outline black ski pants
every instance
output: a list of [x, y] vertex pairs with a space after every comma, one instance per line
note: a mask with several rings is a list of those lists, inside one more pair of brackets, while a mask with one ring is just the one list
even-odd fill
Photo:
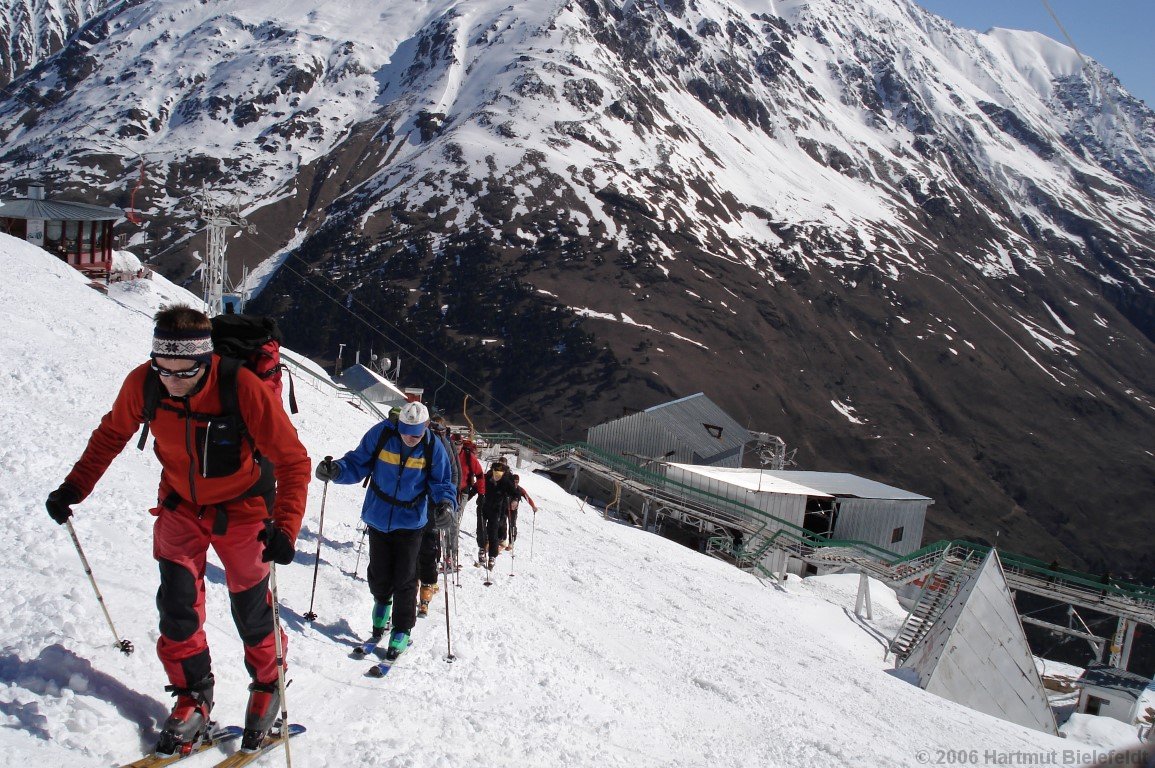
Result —
[[477, 543], [480, 550], [486, 550], [489, 557], [494, 558], [498, 556], [500, 545], [506, 534], [506, 523], [507, 517], [505, 505], [488, 504], [483, 508], [479, 508], [477, 516]]
[[430, 520], [424, 530], [418, 555], [417, 572], [420, 583], [424, 585], [432, 585], [437, 583], [438, 577], [437, 563], [441, 557], [440, 534], [433, 525], [432, 514]]
[[370, 526], [368, 530], [370, 548], [367, 578], [371, 593], [378, 604], [393, 601], [392, 623], [395, 631], [411, 631], [416, 622], [417, 562], [424, 528], [395, 530], [387, 533], [376, 530]]

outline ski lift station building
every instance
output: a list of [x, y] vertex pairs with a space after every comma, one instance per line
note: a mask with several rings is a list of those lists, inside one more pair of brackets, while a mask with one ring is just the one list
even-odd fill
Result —
[[345, 369], [340, 376], [339, 383], [351, 390], [358, 392], [369, 401], [388, 406], [401, 405], [408, 401], [406, 394], [392, 382], [362, 364], [356, 364]]
[[672, 481], [736, 501], [806, 530], [817, 537], [866, 542], [899, 555], [909, 554], [921, 547], [927, 507], [934, 502], [930, 498], [848, 473], [716, 467], [671, 463], [665, 466], [666, 476]]
[[702, 392], [677, 400], [657, 405], [590, 428], [585, 441], [592, 447], [615, 456], [621, 456], [648, 469], [653, 469], [656, 462], [672, 461], [714, 466], [741, 467], [744, 448], [751, 439], [750, 433]]

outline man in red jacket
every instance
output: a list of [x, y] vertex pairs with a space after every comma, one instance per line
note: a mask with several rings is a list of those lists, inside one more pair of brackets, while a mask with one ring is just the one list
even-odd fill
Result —
[[[187, 306], [163, 308], [156, 316], [151, 359], [128, 374], [112, 407], [93, 432], [85, 450], [61, 486], [49, 495], [46, 505], [51, 518], [61, 525], [72, 515], [71, 507], [87, 498], [105, 471], [146, 419], [146, 381], [160, 397], [149, 425], [162, 469], [154, 525], [153, 554], [159, 563], [160, 579], [157, 601], [160, 616], [157, 652], [177, 700], [157, 743], [158, 754], [173, 754], [199, 739], [209, 721], [214, 683], [206, 634], [204, 577], [207, 550], [211, 543], [223, 564], [234, 620], [244, 645], [244, 662], [252, 679], [243, 747], [261, 743], [280, 707], [272, 608], [268, 585], [271, 561], [290, 564], [303, 519], [311, 462], [280, 402], [257, 376], [242, 366], [235, 373], [235, 397], [221, 395], [232, 375], [222, 382], [224, 363], [213, 351], [209, 317]], [[263, 497], [270, 492], [274, 465], [276, 490], [270, 509]], [[228, 413], [223, 403], [234, 402], [239, 413]]]
[[[456, 450], [456, 457], [460, 467], [460, 474], [458, 483], [458, 501], [455, 513], [455, 528], [459, 534], [465, 503], [476, 495], [485, 493], [485, 475], [484, 470], [477, 456], [476, 444], [472, 441], [456, 434], [451, 437]], [[451, 553], [452, 561], [458, 564], [460, 570], [459, 547], [459, 535], [451, 537]]]

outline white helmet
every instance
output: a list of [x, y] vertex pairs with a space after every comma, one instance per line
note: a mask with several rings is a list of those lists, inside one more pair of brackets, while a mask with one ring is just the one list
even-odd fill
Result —
[[398, 419], [398, 431], [403, 435], [419, 436], [423, 434], [430, 417], [427, 407], [419, 402], [409, 402], [402, 407]]

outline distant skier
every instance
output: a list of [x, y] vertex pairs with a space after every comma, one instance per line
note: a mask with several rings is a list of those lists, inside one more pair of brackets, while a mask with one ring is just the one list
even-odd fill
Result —
[[[460, 435], [454, 435], [453, 440], [456, 450], [456, 457], [459, 465], [458, 502], [455, 517], [455, 529], [460, 531], [463, 512], [467, 501], [479, 494], [485, 494], [485, 473], [478, 459], [475, 445], [471, 440], [465, 439]], [[453, 537], [451, 544], [452, 548], [451, 557], [454, 562], [459, 564], [459, 535]]]
[[[447, 537], [447, 547], [452, 552], [451, 542], [457, 538], [457, 529], [453, 526], [443, 532], [434, 527], [434, 516], [431, 516], [426, 525], [419, 551], [417, 568], [419, 583], [418, 617], [423, 617], [427, 615], [430, 602], [438, 590], [438, 564], [442, 556], [441, 537]], [[444, 419], [440, 414], [431, 418], [429, 428], [445, 448], [447, 456], [452, 457], [454, 452]], [[449, 464], [451, 470], [453, 487], [458, 488], [460, 469], [457, 461], [450, 459]]]
[[362, 438], [358, 446], [338, 460], [320, 462], [316, 472], [318, 479], [351, 485], [368, 477], [369, 487], [362, 506], [362, 519], [368, 527], [370, 550], [367, 580], [375, 602], [372, 619], [374, 645], [382, 637], [391, 617], [393, 628], [385, 658], [391, 662], [407, 649], [416, 619], [417, 578], [416, 568], [418, 552], [432, 501], [434, 527], [446, 531], [452, 524], [455, 496], [449, 457], [440, 441], [427, 429], [429, 414], [426, 405], [411, 401], [402, 407], [397, 422], [387, 419], [372, 427]]
[[484, 477], [485, 494], [477, 496], [477, 542], [479, 549], [477, 566], [492, 569], [504, 538], [510, 503], [518, 494], [507, 464], [502, 459], [492, 463], [490, 469]]
[[508, 537], [503, 543], [503, 548], [508, 551], [512, 551], [517, 538], [517, 523], [519, 504], [522, 497], [526, 500], [534, 512], [536, 512], [536, 505], [525, 489], [520, 486], [520, 477], [516, 474], [511, 474], [512, 480], [517, 494], [510, 500], [509, 505]]
[[[235, 624], [244, 644], [244, 662], [252, 680], [242, 743], [247, 747], [261, 744], [280, 708], [273, 615], [268, 585], [271, 560], [284, 565], [292, 562], [304, 511], [311, 462], [281, 404], [256, 375], [241, 366], [236, 372], [233, 396], [240, 413], [224, 413], [225, 367], [213, 348], [210, 318], [189, 306], [171, 306], [156, 313], [151, 361], [129, 372], [112, 407], [94, 431], [82, 455], [61, 486], [49, 495], [46, 505], [52, 519], [63, 525], [72, 514], [71, 507], [84, 500], [144, 421], [146, 381], [160, 397], [149, 425], [162, 471], [153, 529], [153, 554], [159, 563], [160, 583], [156, 601], [160, 616], [157, 652], [177, 700], [160, 733], [156, 753], [169, 756], [201, 737], [213, 708], [214, 681], [204, 624], [206, 615], [204, 579], [207, 549], [211, 545], [222, 562]], [[271, 490], [274, 464], [276, 487], [271, 509], [263, 496]]]

